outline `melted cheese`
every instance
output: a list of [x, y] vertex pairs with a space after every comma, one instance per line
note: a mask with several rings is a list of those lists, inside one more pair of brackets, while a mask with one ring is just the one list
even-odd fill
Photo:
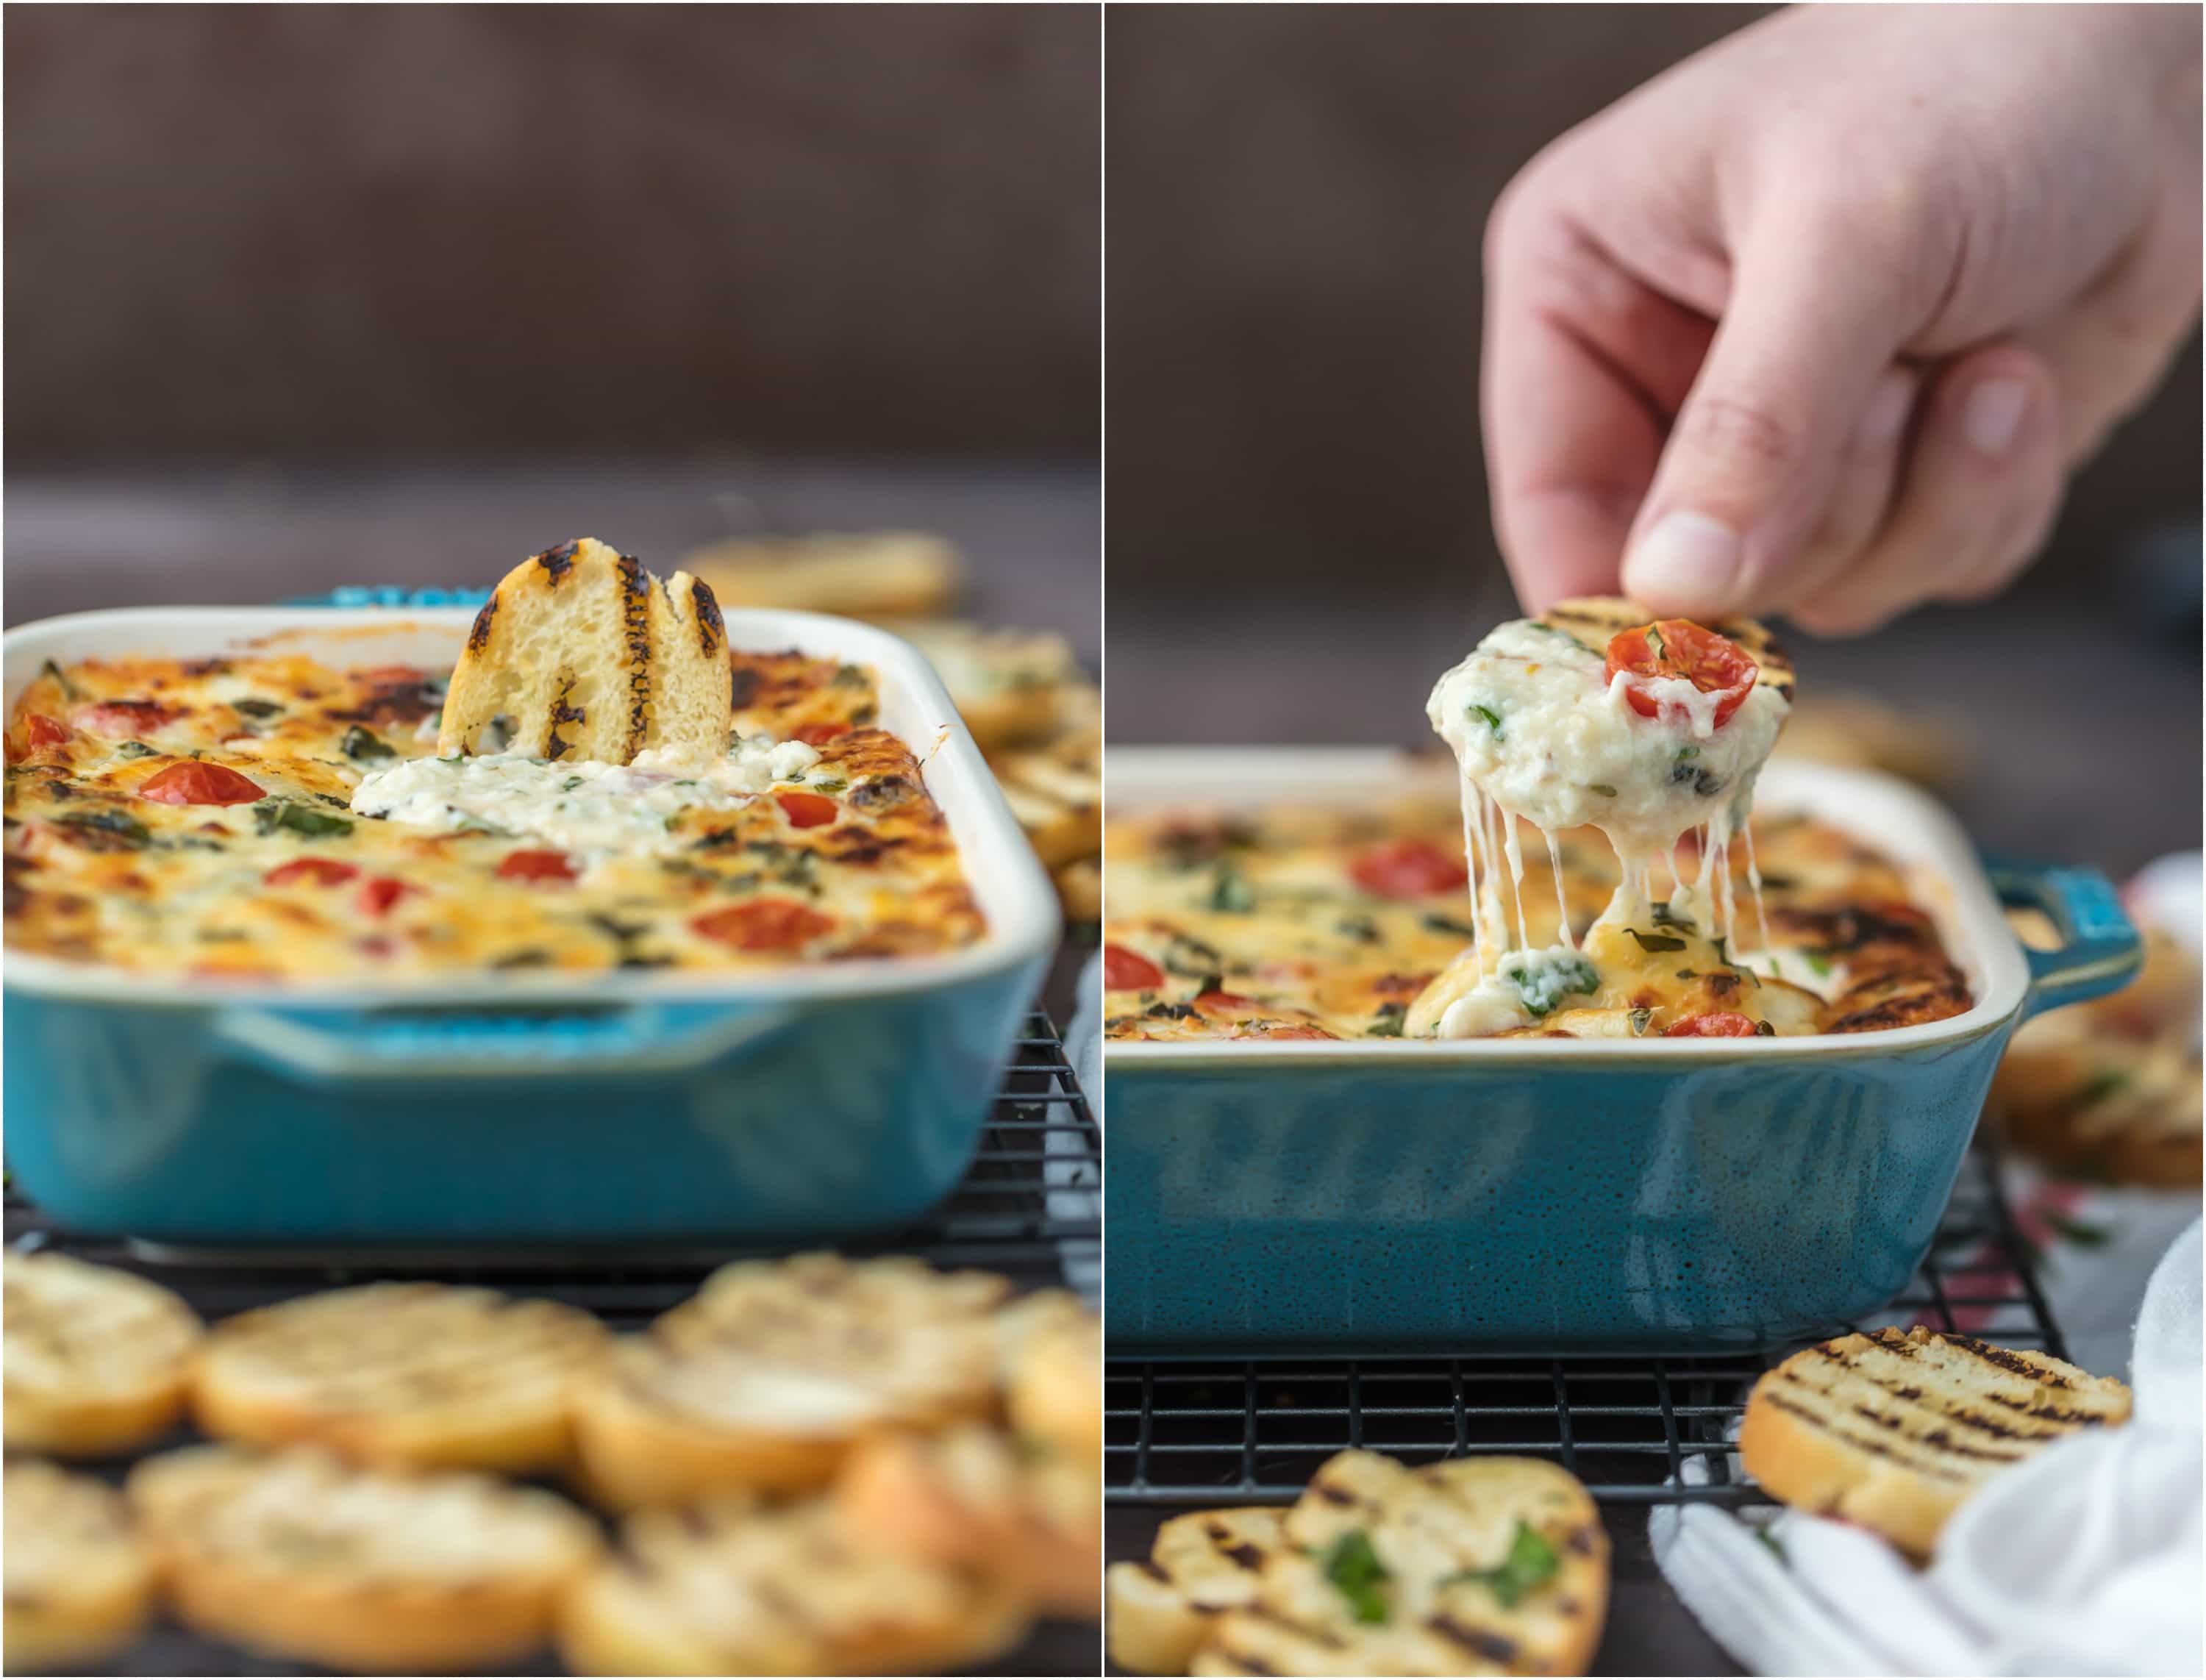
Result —
[[665, 854], [683, 848], [671, 819], [689, 809], [733, 810], [779, 783], [796, 783], [820, 760], [818, 751], [803, 742], [740, 737], [724, 756], [707, 761], [686, 760], [660, 749], [646, 749], [629, 766], [537, 759], [515, 754], [405, 760], [368, 772], [353, 794], [349, 808], [361, 815], [430, 829], [473, 831], [539, 838], [563, 849], [597, 855], [630, 849]]
[[[1596, 930], [1653, 923], [1659, 866], [1669, 873], [1666, 916], [1729, 939], [1736, 929], [1728, 847], [1745, 829], [1754, 785], [1790, 707], [1775, 688], [1757, 684], [1720, 724], [1720, 694], [1702, 692], [1687, 679], [1610, 677], [1605, 656], [1567, 632], [1528, 619], [1500, 625], [1436, 683], [1427, 709], [1434, 727], [1452, 750], [1461, 771], [1464, 828], [1471, 876], [1472, 950], [1412, 1008], [1405, 1032], [1447, 1037], [1482, 1036], [1528, 1024], [1550, 1014], [1570, 992], [1599, 989], [1563, 915], [1559, 944], [1535, 950], [1530, 939], [1518, 819], [1538, 829], [1553, 856], [1560, 831], [1586, 826], [1600, 831], [1617, 854], [1622, 879]], [[1699, 879], [1687, 889], [1673, 860], [1681, 838], [1694, 830], [1702, 835]], [[1657, 706], [1655, 717], [1643, 716], [1627, 699], [1627, 682]], [[1514, 949], [1499, 880], [1505, 864], [1514, 910]], [[1750, 881], [1759, 908], [1760, 877], [1750, 861]]]

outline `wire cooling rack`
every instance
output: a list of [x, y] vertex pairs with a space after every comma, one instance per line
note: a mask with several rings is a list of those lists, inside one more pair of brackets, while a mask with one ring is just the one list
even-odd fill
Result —
[[[616, 1329], [633, 1331], [689, 1296], [711, 1266], [754, 1250], [694, 1246], [557, 1248], [515, 1246], [434, 1250], [177, 1248], [69, 1232], [10, 1188], [5, 1200], [5, 1236], [10, 1246], [52, 1248], [158, 1278], [210, 1320], [315, 1290], [383, 1278], [431, 1278], [495, 1284], [517, 1294], [552, 1297], [593, 1312]], [[1100, 1155], [1098, 1127], [1050, 1017], [1038, 1011], [1028, 1019], [1011, 1057], [976, 1157], [956, 1192], [906, 1230], [837, 1245], [850, 1254], [910, 1253], [944, 1266], [987, 1266], [1028, 1286], [1093, 1283], [1100, 1238]], [[274, 1676], [311, 1671], [219, 1644], [164, 1622], [99, 1670], [106, 1674]], [[999, 1665], [976, 1672], [1010, 1675], [1095, 1673], [1098, 1637], [1093, 1626], [1048, 1621]], [[82, 1467], [119, 1481], [128, 1459]], [[522, 1666], [498, 1672], [542, 1672]]]
[[[1622, 1357], [1519, 1352], [1336, 1360], [1284, 1358], [1213, 1364], [1115, 1363], [1106, 1367], [1106, 1498], [1117, 1505], [1291, 1502], [1328, 1457], [1347, 1447], [1371, 1448], [1413, 1464], [1463, 1454], [1508, 1453], [1552, 1459], [1577, 1476], [1596, 1499], [1612, 1504], [1748, 1503], [1763, 1496], [1734, 1474], [1726, 1445], [1753, 1379], [1804, 1342], [1695, 1355]], [[2065, 1349], [2035, 1280], [2030, 1251], [2016, 1230], [1989, 1156], [1972, 1151], [1926, 1260], [1908, 1290], [1863, 1326], [1923, 1324], [2064, 1355]], [[1684, 1466], [1697, 1458], [1708, 1473], [1688, 1484]]]

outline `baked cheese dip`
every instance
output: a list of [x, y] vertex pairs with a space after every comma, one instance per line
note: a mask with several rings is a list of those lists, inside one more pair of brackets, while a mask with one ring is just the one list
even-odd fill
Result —
[[407, 665], [339, 669], [274, 652], [206, 659], [125, 658], [46, 666], [21, 693], [7, 726], [4, 915], [9, 947], [86, 963], [241, 980], [303, 976], [415, 977], [469, 971], [721, 968], [941, 951], [973, 942], [985, 926], [912, 748], [880, 727], [872, 671], [800, 653], [736, 652], [726, 750], [684, 757], [651, 748], [621, 766], [497, 753], [439, 759], [437, 741], [446, 674]]
[[[1411, 1009], [1470, 940], [1461, 817], [1452, 801], [1407, 795], [1388, 807], [1343, 810], [1287, 805], [1232, 813], [1190, 808], [1110, 819], [1106, 827], [1105, 1034], [1114, 1040], [1396, 1039], [1417, 1036]], [[1728, 939], [1650, 902], [1644, 916], [1596, 930], [1623, 880], [1614, 850], [1597, 829], [1557, 832], [1552, 852], [1529, 824], [1519, 824], [1529, 947], [1572, 951], [1524, 974], [1519, 1018], [1493, 1028], [1494, 1035], [1594, 1037], [1869, 1032], [1948, 1017], [1970, 1007], [1970, 990], [1899, 867], [1839, 829], [1789, 814], [1751, 819], [1771, 939], [1770, 954], [1744, 961]], [[1700, 837], [1690, 830], [1677, 847], [1680, 866], [1698, 873]], [[1744, 847], [1735, 847], [1725, 873], [1737, 893], [1747, 889]]]
[[[1564, 603], [1542, 617], [1501, 625], [1434, 687], [1428, 714], [1460, 767], [1465, 854], [1470, 863], [1470, 944], [1410, 1007], [1404, 1028], [1411, 1036], [1482, 1037], [1548, 1017], [1565, 999], [1601, 992], [1603, 976], [1655, 920], [1698, 938], [1738, 943], [1731, 846], [1742, 840], [1765, 967], [1770, 947], [1748, 819], [1755, 783], [1790, 710], [1792, 670], [1765, 631], [1750, 623], [1709, 629], [1678, 618], [1643, 623], [1626, 602], [1593, 599]], [[1553, 857], [1561, 831], [1589, 826], [1604, 836], [1619, 867], [1618, 889], [1581, 944], [1566, 915], [1557, 920], [1558, 943], [1535, 946], [1529, 934], [1521, 825], [1529, 825]], [[1681, 867], [1677, 848], [1688, 832], [1696, 837], [1695, 866]]]

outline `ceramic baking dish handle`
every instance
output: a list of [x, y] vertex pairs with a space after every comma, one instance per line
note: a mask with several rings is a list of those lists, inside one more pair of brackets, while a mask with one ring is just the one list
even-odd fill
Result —
[[2004, 904], [2037, 909], [2050, 919], [2064, 943], [2051, 951], [2024, 948], [2031, 980], [2020, 1016], [2024, 1019], [2044, 1010], [2104, 995], [2126, 985], [2141, 966], [2141, 941], [2112, 884], [2098, 870], [2033, 864], [1988, 859], [1986, 873]]
[[230, 1009], [218, 1015], [214, 1029], [225, 1042], [271, 1071], [297, 1081], [324, 1083], [377, 1080], [470, 1079], [567, 1081], [593, 1075], [678, 1072], [701, 1068], [773, 1037], [799, 1013], [793, 1006], [773, 1004], [748, 1010], [715, 1004], [698, 1005], [637, 1004], [605, 1009], [564, 1007], [478, 1011]]

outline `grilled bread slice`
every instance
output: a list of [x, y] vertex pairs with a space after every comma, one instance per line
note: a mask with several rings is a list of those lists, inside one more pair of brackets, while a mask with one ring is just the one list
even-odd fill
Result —
[[1076, 1459], [979, 1425], [963, 1425], [936, 1435], [902, 1433], [873, 1438], [859, 1446], [837, 1480], [834, 1499], [848, 1533], [864, 1536], [891, 1552], [982, 1576], [1054, 1615], [1094, 1620], [1100, 1612], [1102, 1576], [1100, 1469], [1093, 1454]]
[[573, 1672], [604, 1675], [820, 1675], [967, 1671], [1001, 1653], [1024, 1635], [1031, 1617], [1023, 1603], [972, 1575], [878, 1548], [845, 1528], [828, 1504], [814, 1500], [774, 1510], [736, 1500], [638, 1516], [628, 1523], [623, 1555], [596, 1570], [568, 1599], [560, 1615], [559, 1653]]
[[1609, 1551], [1593, 1501], [1573, 1476], [1546, 1461], [1499, 1457], [1453, 1460], [1411, 1470], [1380, 1455], [1350, 1451], [1322, 1467], [1283, 1527], [1287, 1546], [1263, 1561], [1254, 1604], [1220, 1616], [1192, 1667], [1196, 1673], [1425, 1675], [1581, 1673], [1591, 1659], [1606, 1614]]
[[1067, 689], [1085, 686], [1076, 656], [1066, 639], [1052, 633], [997, 629], [964, 621], [903, 621], [887, 626], [917, 646], [933, 666], [977, 743], [987, 752], [1044, 742], [1064, 731], [1064, 700]]
[[400, 1473], [354, 1469], [317, 1449], [295, 1448], [271, 1454], [217, 1445], [189, 1448], [145, 1461], [130, 1474], [127, 1494], [176, 1616], [195, 1629], [274, 1655], [371, 1674], [418, 1671], [472, 1671], [517, 1659], [546, 1642], [559, 1598], [587, 1573], [602, 1549], [594, 1523], [556, 1496], [464, 1473]]
[[1052, 874], [1066, 920], [1072, 923], [1099, 922], [1103, 914], [1102, 871], [1099, 861], [1093, 857], [1081, 859], [1057, 868]]
[[88, 1477], [69, 1474], [42, 1461], [18, 1458], [7, 1462], [0, 1498], [4, 1500], [4, 1667], [11, 1674], [63, 1667], [86, 1668], [134, 1637], [151, 1615], [155, 1592], [154, 1570], [131, 1532], [124, 1501], [113, 1489]]
[[873, 620], [926, 617], [951, 607], [963, 587], [965, 569], [955, 549], [939, 537], [905, 530], [863, 533], [732, 539], [700, 549], [684, 557], [684, 566], [708, 582], [724, 605], [819, 611]]
[[1106, 1575], [1108, 1648], [1112, 1659], [1124, 1668], [1142, 1674], [1183, 1674], [1217, 1618], [1225, 1611], [1255, 1603], [1261, 1564], [1284, 1546], [1285, 1509], [1251, 1507], [1196, 1512], [1170, 1519], [1160, 1526], [1148, 1561], [1111, 1564]]
[[1043, 1445], [1063, 1458], [1099, 1467], [1102, 1440], [1100, 1321], [1070, 1291], [1040, 1290], [1022, 1298], [999, 1315], [999, 1330], [1003, 1352], [1002, 1377], [1007, 1414], [1014, 1433], [1027, 1442]]
[[1760, 1378], [1750, 1398], [1738, 1445], [1744, 1468], [1774, 1498], [1805, 1510], [1838, 1516], [1876, 1531], [1913, 1556], [1928, 1557], [1946, 1521], [1987, 1480], [2067, 1433], [2125, 1422], [2131, 1409], [2129, 1389], [2041, 1353], [1999, 1348], [1968, 1337], [1917, 1328], [1845, 1336], [1794, 1355]]
[[510, 749], [536, 758], [627, 764], [647, 748], [685, 760], [712, 757], [725, 750], [734, 682], [720, 611], [709, 587], [682, 572], [663, 583], [635, 560], [587, 537], [536, 555], [510, 571], [478, 615], [450, 680], [439, 729], [438, 753], [444, 756]]
[[264, 1445], [316, 1442], [356, 1463], [476, 1469], [522, 1474], [559, 1467], [569, 1458], [571, 1390], [606, 1356], [611, 1340], [593, 1316], [551, 1302], [514, 1300], [487, 1290], [425, 1282], [376, 1284], [313, 1296], [228, 1318], [213, 1331], [194, 1361], [192, 1404], [196, 1421], [209, 1434]]
[[[1644, 608], [1619, 598], [1590, 597], [1565, 599], [1539, 616], [1538, 623], [1570, 635], [1595, 652], [1603, 652], [1615, 634], [1655, 622], [1656, 616]], [[1754, 660], [1758, 669], [1757, 686], [1773, 688], [1789, 703], [1793, 697], [1796, 678], [1792, 662], [1774, 634], [1759, 622], [1744, 618], [1726, 618], [1707, 623], [1703, 627], [1729, 640]]]
[[1011, 1290], [1007, 1279], [979, 1272], [942, 1273], [903, 1256], [852, 1262], [832, 1254], [807, 1254], [777, 1261], [738, 1262], [713, 1274], [696, 1297], [659, 1318], [647, 1334], [622, 1341], [603, 1373], [578, 1389], [574, 1423], [584, 1481], [593, 1495], [617, 1507], [683, 1504], [747, 1488], [792, 1492], [824, 1486], [863, 1435], [886, 1427], [933, 1427], [988, 1413], [995, 1404], [999, 1337], [992, 1317]]
[[10, 1251], [0, 1259], [0, 1288], [4, 1288], [4, 1432], [6, 1447], [68, 1457], [95, 1457], [121, 1452], [158, 1438], [174, 1426], [184, 1403], [189, 1359], [203, 1332], [199, 1319], [178, 1296], [134, 1274], [52, 1254]]

